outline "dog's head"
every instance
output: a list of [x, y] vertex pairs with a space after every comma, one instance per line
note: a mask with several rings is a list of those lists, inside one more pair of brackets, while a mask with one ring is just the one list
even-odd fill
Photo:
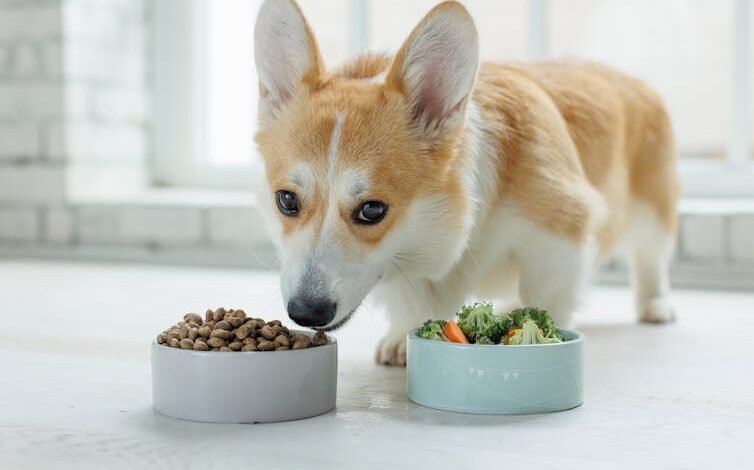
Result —
[[456, 151], [478, 65], [477, 33], [470, 15], [460, 4], [451, 1], [437, 6], [421, 21], [392, 60], [381, 56], [361, 57], [334, 74], [326, 71], [313, 33], [293, 0], [267, 0], [260, 9], [255, 30], [255, 59], [260, 82], [259, 130], [256, 139], [265, 164], [266, 180], [259, 199], [279, 247], [282, 266], [281, 289], [290, 317], [301, 325], [333, 329], [343, 324], [382, 277], [441, 278], [455, 263], [466, 241], [470, 225], [468, 187]]

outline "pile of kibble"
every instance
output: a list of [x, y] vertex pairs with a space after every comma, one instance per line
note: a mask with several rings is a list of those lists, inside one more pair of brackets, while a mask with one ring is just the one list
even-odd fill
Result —
[[324, 333], [318, 331], [311, 337], [298, 333], [293, 333], [278, 320], [267, 322], [259, 318], [249, 318], [243, 310], [225, 309], [221, 307], [215, 310], [207, 310], [204, 319], [197, 312], [184, 315], [183, 320], [159, 334], [156, 341], [160, 344], [176, 348], [204, 351], [277, 351], [303, 349], [327, 344], [327, 339]]

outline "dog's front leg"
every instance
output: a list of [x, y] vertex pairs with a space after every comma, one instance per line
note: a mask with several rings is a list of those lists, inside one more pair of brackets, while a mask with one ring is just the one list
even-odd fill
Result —
[[375, 359], [378, 364], [405, 366], [406, 362], [406, 336], [409, 331], [419, 326], [427, 319], [451, 319], [463, 298], [463, 291], [459, 289], [446, 288], [427, 280], [410, 280], [403, 278], [380, 286], [377, 297], [385, 307], [389, 323], [388, 331], [379, 343], [375, 355]]

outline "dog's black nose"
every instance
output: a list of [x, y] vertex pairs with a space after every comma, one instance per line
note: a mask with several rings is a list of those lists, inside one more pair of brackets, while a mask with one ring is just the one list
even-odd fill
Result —
[[294, 297], [288, 302], [287, 309], [289, 316], [293, 321], [302, 326], [324, 326], [331, 322], [335, 316], [336, 312], [337, 304], [329, 299], [319, 298], [314, 298], [301, 296], [299, 297]]

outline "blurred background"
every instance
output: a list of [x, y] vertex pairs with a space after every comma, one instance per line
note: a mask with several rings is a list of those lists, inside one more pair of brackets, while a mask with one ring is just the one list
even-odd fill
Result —
[[[56, 258], [275, 269], [275, 255], [255, 208], [254, 190], [261, 168], [253, 143], [257, 86], [253, 62], [253, 23], [260, 1], [159, 0], [0, 0], [0, 256], [7, 258]], [[673, 267], [673, 283], [680, 286], [754, 289], [754, 80], [752, 76], [754, 11], [749, 0], [634, 0], [466, 0], [465, 4], [478, 22], [483, 60], [515, 61], [581, 57], [605, 62], [644, 79], [662, 95], [674, 120], [684, 192], [679, 242]], [[364, 50], [394, 51], [435, 0], [303, 0], [299, 1], [316, 34], [329, 68]], [[599, 275], [600, 281], [622, 283], [627, 279], [622, 264], [612, 261]]]

